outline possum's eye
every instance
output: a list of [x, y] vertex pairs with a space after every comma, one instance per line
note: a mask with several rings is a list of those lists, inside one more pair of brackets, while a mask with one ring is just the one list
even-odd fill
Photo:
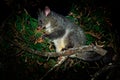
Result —
[[39, 20], [40, 24], [42, 24], [42, 20]]

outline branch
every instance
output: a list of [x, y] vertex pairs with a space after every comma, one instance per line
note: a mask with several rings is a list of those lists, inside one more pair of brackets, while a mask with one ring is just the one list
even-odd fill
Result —
[[[108, 52], [100, 47], [94, 46], [85, 45], [77, 48], [71, 48], [67, 50], [59, 52], [44, 52], [44, 54], [41, 53], [43, 52], [35, 50], [25, 46], [21, 46], [20, 44], [14, 43], [13, 42], [14, 45], [21, 49], [30, 53], [32, 53], [40, 56], [53, 57], [66, 56], [65, 58], [60, 61], [54, 66], [44, 75], [42, 75], [44, 76], [39, 79], [42, 80], [53, 70], [57, 67], [59, 66], [69, 57], [79, 58], [80, 59], [87, 60], [87, 58], [91, 56], [92, 54], [93, 56], [93, 53], [89, 53], [89, 52], [88, 51], [93, 51], [97, 53], [98, 55], [103, 56]], [[86, 52], [88, 52], [87, 54]], [[94, 79], [93, 77], [92, 79]]]
[[[100, 47], [94, 46], [85, 45], [77, 48], [71, 48], [67, 50], [59, 52], [43, 52], [36, 50], [30, 48], [25, 46], [21, 46], [20, 44], [16, 44], [15, 42], [15, 45], [23, 50], [33, 54], [40, 55], [38, 56], [52, 57], [67, 56], [74, 58], [78, 58], [84, 60], [89, 59], [87, 58], [93, 57], [94, 54], [96, 54], [100, 56], [103, 56], [108, 52]], [[89, 52], [92, 51], [94, 52]], [[97, 53], [92, 53], [95, 52]]]

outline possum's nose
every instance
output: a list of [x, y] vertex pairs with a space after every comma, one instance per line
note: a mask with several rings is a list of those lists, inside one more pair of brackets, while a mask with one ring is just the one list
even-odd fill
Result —
[[38, 25], [37, 30], [41, 30], [42, 28], [43, 27], [39, 26]]
[[45, 26], [39, 26], [38, 25], [37, 30], [40, 30], [45, 29]]

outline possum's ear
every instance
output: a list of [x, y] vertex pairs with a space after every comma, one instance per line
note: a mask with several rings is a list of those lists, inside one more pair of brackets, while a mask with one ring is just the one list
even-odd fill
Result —
[[49, 15], [51, 11], [49, 7], [47, 6], [46, 5], [44, 12], [45, 12], [45, 16], [48, 16]]

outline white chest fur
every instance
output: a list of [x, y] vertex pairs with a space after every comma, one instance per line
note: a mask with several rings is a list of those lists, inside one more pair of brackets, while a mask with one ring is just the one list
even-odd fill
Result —
[[63, 37], [55, 39], [56, 40], [53, 40], [54, 43], [56, 48], [56, 52], [60, 52], [62, 49], [66, 47], [66, 42], [65, 41], [67, 40], [65, 40], [68, 35], [70, 31], [71, 30], [66, 30], [66, 31]]

